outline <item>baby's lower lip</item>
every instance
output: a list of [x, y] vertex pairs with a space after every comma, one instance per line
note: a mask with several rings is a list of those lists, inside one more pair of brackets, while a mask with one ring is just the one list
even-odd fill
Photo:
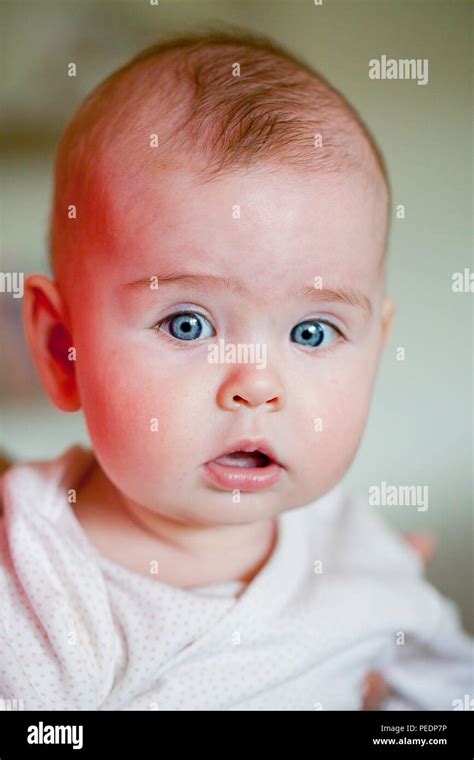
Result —
[[272, 461], [264, 467], [260, 466], [238, 466], [220, 463], [216, 460], [211, 460], [204, 465], [204, 472], [208, 480], [226, 490], [258, 491], [268, 488], [277, 483], [281, 476], [283, 469], [280, 465]]

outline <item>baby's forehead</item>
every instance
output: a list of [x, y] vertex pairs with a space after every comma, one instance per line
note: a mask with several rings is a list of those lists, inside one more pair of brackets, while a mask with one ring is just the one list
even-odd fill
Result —
[[361, 213], [361, 208], [369, 204], [378, 210], [382, 219], [388, 196], [384, 183], [373, 166], [363, 165], [354, 169], [345, 169], [334, 171], [302, 171], [296, 167], [268, 160], [255, 163], [251, 168], [234, 167], [210, 176], [203, 175], [205, 164], [202, 157], [188, 159], [174, 155], [166, 162], [149, 160], [146, 165], [138, 163], [123, 172], [123, 156], [118, 152], [103, 164], [102, 176], [96, 175], [96, 198], [90, 213], [97, 215], [105, 210], [108, 214], [108, 221], [127, 227], [132, 217], [135, 223], [145, 224], [159, 218], [167, 228], [176, 221], [176, 213], [182, 219], [191, 214], [197, 206], [208, 211], [201, 219], [203, 226], [209, 229], [209, 223], [218, 220], [207, 215], [214, 210], [220, 215], [231, 216], [237, 223], [235, 227], [242, 227], [251, 216], [271, 216], [274, 222], [283, 221], [291, 208], [295, 214], [306, 213], [300, 223], [310, 223], [328, 211], [334, 216], [344, 206], [348, 215], [354, 217]]
[[[217, 272], [230, 279], [259, 283], [261, 293], [269, 281], [286, 280], [293, 274], [303, 282], [311, 282], [317, 275], [338, 277], [343, 267], [368, 278], [382, 256], [384, 242], [383, 211], [380, 196], [372, 191], [365, 177], [356, 174], [315, 176], [310, 182], [308, 176], [289, 169], [261, 166], [251, 172], [237, 171], [202, 182], [192, 170], [171, 170], [142, 174], [140, 196], [135, 195], [125, 179], [109, 185], [106, 197], [107, 240], [101, 242], [101, 226], [96, 224], [98, 248], [102, 247], [111, 269], [124, 278], [146, 277], [171, 270]], [[94, 213], [103, 214], [96, 205]]]

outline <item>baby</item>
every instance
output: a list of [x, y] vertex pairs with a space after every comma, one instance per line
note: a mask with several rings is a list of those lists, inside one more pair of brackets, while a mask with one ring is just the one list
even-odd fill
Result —
[[384, 709], [455, 709], [471, 691], [472, 640], [462, 629], [456, 607], [424, 580], [421, 560], [367, 503], [346, 494], [340, 483], [356, 455], [365, 427], [380, 359], [391, 329], [394, 307], [384, 288], [391, 194], [382, 158], [365, 125], [344, 98], [304, 64], [266, 39], [225, 32], [178, 38], [146, 50], [95, 88], [71, 121], [58, 147], [51, 229], [51, 262], [55, 278], [30, 274], [25, 284], [24, 318], [28, 342], [49, 398], [61, 411], [84, 411], [93, 449], [74, 444], [53, 461], [21, 463], [9, 468], [2, 480], [3, 519], [0, 525], [0, 700], [17, 700], [26, 710], [356, 710], [362, 707], [364, 677], [371, 670], [381, 674], [393, 692]]

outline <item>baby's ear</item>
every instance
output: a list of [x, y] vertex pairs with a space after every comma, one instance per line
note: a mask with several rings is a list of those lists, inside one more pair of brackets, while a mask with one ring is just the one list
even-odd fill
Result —
[[75, 352], [71, 335], [68, 329], [67, 314], [63, 300], [54, 282], [44, 275], [34, 274], [26, 277], [25, 286], [23, 315], [26, 337], [38, 371], [48, 395], [56, 406], [63, 411], [74, 412], [80, 408], [80, 402], [77, 390], [75, 370]]
[[383, 348], [387, 345], [390, 337], [394, 319], [396, 309], [395, 304], [393, 300], [385, 297], [383, 301], [382, 308], [382, 332]]

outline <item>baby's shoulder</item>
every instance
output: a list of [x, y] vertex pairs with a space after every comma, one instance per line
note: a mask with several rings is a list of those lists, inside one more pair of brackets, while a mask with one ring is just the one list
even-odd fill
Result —
[[336, 571], [367, 572], [421, 577], [424, 569], [422, 560], [406, 541], [401, 531], [384, 516], [362, 496], [351, 493], [342, 486], [338, 486], [335, 490], [322, 499], [311, 504], [304, 515], [305, 531], [312, 545], [326, 556], [328, 564]]
[[6, 528], [4, 507], [3, 500], [3, 482], [6, 469], [0, 475], [0, 577], [5, 574], [6, 554], [6, 547], [7, 543]]
[[37, 558], [41, 556], [45, 562], [51, 563], [52, 556], [58, 552], [51, 552], [52, 543], [60, 547], [63, 542], [69, 526], [68, 517], [68, 489], [73, 488], [93, 459], [93, 452], [79, 444], [74, 444], [55, 457], [41, 460], [10, 462], [0, 474], [0, 567], [4, 585], [7, 576], [16, 583], [21, 575], [19, 565], [30, 574]]

